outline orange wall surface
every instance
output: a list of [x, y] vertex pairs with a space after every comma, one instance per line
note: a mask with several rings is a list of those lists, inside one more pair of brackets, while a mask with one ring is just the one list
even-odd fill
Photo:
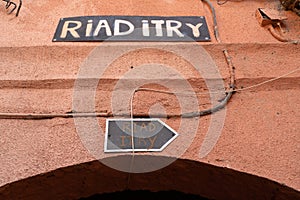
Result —
[[[216, 11], [219, 32], [221, 41], [215, 41], [212, 15], [207, 3], [195, 0], [122, 0], [87, 1], [75, 0], [71, 1], [59, 0], [54, 1], [46, 0], [40, 1], [24, 0], [19, 16], [15, 17], [14, 13], [7, 15], [4, 2], [0, 2], [0, 26], [2, 30], [0, 42], [0, 196], [12, 193], [6, 189], [17, 181], [63, 168], [97, 160], [86, 147], [76, 129], [76, 125], [73, 118], [56, 117], [49, 119], [22, 119], [17, 115], [36, 114], [66, 114], [72, 112], [73, 106], [74, 84], [84, 62], [96, 48], [104, 48], [106, 44], [99, 42], [51, 42], [60, 18], [79, 16], [109, 15], [152, 16], [206, 16], [212, 41], [208, 42], [197, 42], [200, 47], [211, 56], [227, 89], [230, 78], [230, 71], [222, 50], [227, 49], [235, 69], [235, 76], [237, 91], [231, 98], [223, 112], [225, 121], [216, 143], [208, 154], [203, 157], [199, 156], [200, 149], [213, 119], [211, 115], [188, 120], [198, 120], [199, 124], [193, 139], [186, 137], [190, 144], [178, 158], [266, 178], [299, 191], [300, 187], [300, 100], [299, 45], [288, 42], [282, 42], [273, 37], [266, 27], [261, 27], [256, 18], [255, 13], [258, 8], [270, 8], [288, 16], [283, 25], [283, 37], [300, 40], [300, 18], [293, 12], [280, 9], [279, 1], [273, 0], [255, 1], [249, 0], [239, 1], [233, 0], [219, 6], [216, 1], [212, 1]], [[186, 60], [154, 48], [128, 53], [111, 62], [99, 82], [95, 99], [95, 112], [110, 114], [113, 112], [111, 105], [112, 94], [118, 81], [134, 67], [151, 63], [161, 63], [175, 69], [190, 83], [200, 103], [199, 109], [210, 108], [209, 96], [199, 94], [208, 92], [204, 80]], [[138, 91], [133, 101], [133, 109], [136, 114], [148, 113], [150, 107], [158, 103], [163, 107], [167, 113], [180, 114], [180, 106], [174, 96], [153, 91]], [[186, 141], [179, 136], [164, 152], [156, 154], [162, 156], [177, 156], [176, 152]], [[179, 131], [181, 119], [177, 118], [163, 119], [174, 130]], [[282, 76], [287, 76], [246, 90], [242, 89]], [[98, 124], [104, 131], [106, 117], [97, 117]], [[157, 90], [162, 90], [166, 88], [151, 84], [145, 86]], [[103, 151], [104, 133], [100, 137], [99, 151]], [[106, 55], [114, 55], [115, 49], [107, 48]], [[122, 174], [120, 183], [113, 183], [117, 185], [127, 181], [126, 175]], [[135, 44], [128, 43], [115, 44], [121, 48]], [[136, 180], [136, 185], [143, 185], [143, 179]], [[102, 158], [113, 157], [114, 156], [101, 153]], [[184, 166], [186, 170], [189, 165], [181, 164], [179, 160], [177, 166]], [[111, 176], [118, 177], [118, 172], [114, 172]], [[153, 186], [152, 190], [164, 190]], [[166, 77], [170, 82], [173, 77]]]

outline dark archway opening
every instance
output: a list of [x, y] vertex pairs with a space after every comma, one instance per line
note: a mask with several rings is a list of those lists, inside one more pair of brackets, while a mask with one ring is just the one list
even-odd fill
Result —
[[[300, 192], [271, 180], [231, 169], [216, 166], [191, 160], [178, 159], [166, 167], [149, 173], [132, 174], [118, 171], [108, 167], [97, 160], [62, 168], [32, 177], [17, 181], [0, 187], [0, 199], [8, 199], [12, 200], [16, 199], [29, 200], [41, 199], [46, 200], [74, 200], [87, 198], [88, 199], [112, 199], [117, 200], [121, 196], [122, 199], [141, 199], [145, 200], [149, 197], [154, 197], [148, 199], [156, 199], [156, 197], [165, 198], [174, 200], [179, 199], [201, 199], [228, 200], [242, 200], [291, 199], [300, 199]], [[156, 156], [136, 156], [135, 159], [146, 159], [151, 163], [162, 162], [171, 158]], [[118, 156], [120, 157], [107, 158], [111, 161], [118, 162], [127, 157], [125, 156]], [[180, 196], [185, 196], [182, 198], [177, 198]]]
[[197, 195], [189, 194], [184, 193], [176, 191], [166, 191], [154, 192], [142, 190], [136, 191], [127, 190], [125, 191], [112, 193], [98, 194], [85, 198], [81, 198], [78, 200], [122, 200], [126, 199], [135, 200], [148, 200], [159, 199], [163, 198], [175, 200], [208, 200], [208, 199]]

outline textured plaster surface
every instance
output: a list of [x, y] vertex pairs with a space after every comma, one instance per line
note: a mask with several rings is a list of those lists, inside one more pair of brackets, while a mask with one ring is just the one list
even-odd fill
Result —
[[[165, 16], [206, 16], [213, 41], [201, 44], [214, 60], [227, 86], [229, 79], [229, 72], [222, 50], [227, 47], [236, 69], [237, 88], [247, 87], [278, 76], [299, 68], [300, 58], [300, 46], [281, 42], [272, 37], [266, 28], [260, 27], [255, 17], [255, 9], [262, 7], [278, 9], [278, 1], [231, 1], [219, 7], [214, 0], [222, 43], [218, 45], [213, 36], [212, 20], [209, 8], [200, 1], [189, 0], [183, 1], [175, 0], [153, 1], [132, 0], [126, 2], [120, 0], [96, 1], [62, 1], [29, 1], [25, 1], [18, 18], [6, 14], [3, 5], [0, 10], [0, 25], [2, 29], [0, 40], [0, 113], [66, 113], [72, 111], [72, 98], [74, 82], [81, 64], [93, 49], [102, 43], [51, 43], [59, 18], [65, 17], [89, 15], [142, 15]], [[199, 150], [209, 125], [210, 116], [201, 117], [199, 129], [193, 142], [181, 158], [188, 159], [231, 169], [267, 178], [300, 191], [300, 148], [300, 105], [299, 101], [300, 91], [300, 71], [286, 77], [253, 89], [237, 92], [230, 101], [227, 107], [225, 124], [218, 142], [211, 152], [205, 158], [199, 158]], [[0, 119], [0, 187], [15, 181], [61, 168], [94, 160], [82, 144], [76, 130], [73, 119], [54, 118], [41, 120]], [[119, 78], [133, 66], [157, 59], [157, 55], [169, 65], [180, 71], [198, 93], [207, 91], [202, 78], [184, 61], [153, 49], [143, 52], [136, 52], [118, 59], [111, 64], [101, 79], [96, 97], [96, 111], [111, 113], [111, 99], [112, 91]], [[176, 114], [180, 111], [175, 96], [144, 91], [136, 93], [134, 101], [134, 113], [146, 113], [149, 107], [160, 101], [167, 111]], [[286, 37], [300, 40], [300, 18], [294, 13], [283, 11], [288, 17], [284, 27]], [[198, 95], [201, 109], [209, 107], [208, 97]], [[178, 129], [179, 119], [170, 119], [165, 122], [174, 129]], [[105, 130], [105, 118], [99, 118], [99, 123]], [[157, 86], [148, 86], [157, 89]]]

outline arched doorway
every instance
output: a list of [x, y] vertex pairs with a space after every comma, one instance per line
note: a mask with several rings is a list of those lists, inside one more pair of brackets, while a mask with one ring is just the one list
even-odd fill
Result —
[[[139, 194], [135, 192], [147, 191], [151, 193], [145, 193], [154, 196], [156, 192], [168, 192], [172, 191], [182, 195], [188, 194], [193, 195], [198, 198], [217, 199], [300, 199], [300, 193], [293, 189], [270, 180], [264, 178], [230, 169], [190, 160], [178, 159], [170, 165], [165, 168], [150, 173], [136, 174], [131, 174], [114, 170], [97, 161], [93, 161], [63, 168], [15, 182], [4, 186], [0, 188], [0, 199], [57, 199], [71, 199], [92, 198], [102, 194], [117, 195], [125, 191], [129, 195]], [[155, 161], [155, 159], [170, 159], [165, 157], [150, 156], [146, 158]], [[120, 159], [125, 156], [109, 158], [110, 159]], [[129, 191], [137, 191], [130, 193]], [[174, 195], [174, 192], [169, 194]]]

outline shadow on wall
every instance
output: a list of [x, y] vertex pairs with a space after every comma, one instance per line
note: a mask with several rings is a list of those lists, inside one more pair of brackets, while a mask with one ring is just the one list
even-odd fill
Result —
[[[65, 199], [78, 199], [91, 197], [93, 198], [98, 196], [95, 194], [114, 193], [110, 195], [119, 195], [115, 192], [126, 191], [149, 191], [153, 192], [172, 191], [188, 194], [198, 195], [198, 198], [203, 197], [210, 199], [284, 199], [300, 199], [300, 192], [265, 178], [260, 177], [229, 169], [189, 160], [178, 159], [167, 167], [154, 172], [137, 174], [131, 174], [114, 170], [104, 165], [98, 161], [94, 161], [80, 164], [59, 169], [22, 180], [6, 185], [0, 188], [0, 199], [21, 199], [25, 200], [40, 199]], [[147, 156], [147, 160], [155, 162], [163, 160], [167, 161], [172, 158], [153, 156]], [[123, 156], [106, 159], [105, 162], [112, 162], [129, 157]], [[135, 159], [145, 159], [145, 156], [135, 156]]]

